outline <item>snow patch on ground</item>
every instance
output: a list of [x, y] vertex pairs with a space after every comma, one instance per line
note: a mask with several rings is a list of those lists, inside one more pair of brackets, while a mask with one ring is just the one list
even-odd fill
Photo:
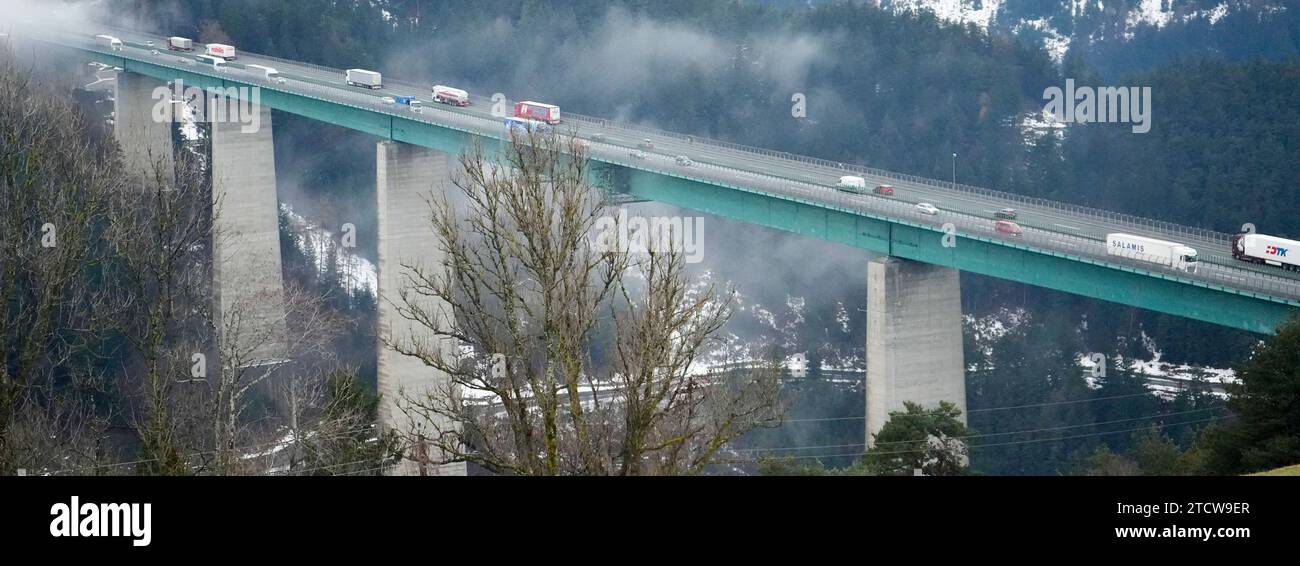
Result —
[[1051, 137], [1059, 141], [1064, 139], [1068, 124], [1044, 109], [1036, 112], [1027, 112], [1020, 115], [1017, 126], [1020, 130], [1026, 146], [1035, 145], [1046, 138]]
[[1044, 17], [1034, 20], [1023, 20], [1011, 27], [1013, 33], [1018, 35], [1025, 29], [1035, 30], [1043, 36], [1042, 43], [1044, 48], [1052, 59], [1058, 65], [1062, 63], [1071, 43], [1071, 38], [1067, 35], [1061, 33], [1052, 26], [1049, 18]]
[[357, 255], [349, 248], [342, 248], [338, 246], [332, 232], [321, 227], [295, 212], [288, 203], [280, 203], [281, 209], [289, 219], [290, 229], [296, 247], [312, 260], [320, 275], [328, 272], [328, 263], [332, 254], [334, 261], [334, 266], [345, 289], [354, 294], [363, 292], [373, 294], [377, 292], [377, 267], [370, 261]]
[[[998, 342], [1004, 337], [1018, 329], [1029, 321], [1031, 315], [1024, 309], [1019, 307], [1014, 308], [1001, 307], [998, 311], [979, 317], [967, 314], [962, 314], [962, 321], [964, 333], [972, 335], [974, 341], [985, 360], [991, 358]], [[982, 367], [977, 363], [968, 363], [966, 371], [978, 371], [992, 368], [988, 366]]]
[[929, 11], [941, 20], [952, 23], [964, 24], [971, 23], [982, 29], [986, 30], [994, 23], [1001, 8], [1002, 0], [883, 0], [880, 5], [891, 9], [896, 13]]

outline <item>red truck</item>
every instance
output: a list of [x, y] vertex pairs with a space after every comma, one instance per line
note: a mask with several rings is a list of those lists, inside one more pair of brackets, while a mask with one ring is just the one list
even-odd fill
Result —
[[516, 102], [514, 117], [540, 121], [553, 125], [561, 123], [560, 108], [554, 105], [528, 101]]

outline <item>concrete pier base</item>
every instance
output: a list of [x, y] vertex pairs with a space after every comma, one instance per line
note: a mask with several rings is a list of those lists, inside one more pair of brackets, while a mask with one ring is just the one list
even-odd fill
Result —
[[874, 444], [873, 434], [878, 433], [888, 420], [890, 411], [901, 411], [905, 401], [918, 403], [928, 408], [936, 407], [940, 401], [951, 401], [962, 411], [961, 420], [965, 422], [966, 403], [959, 277], [959, 271], [890, 257], [871, 261], [868, 266], [867, 331], [866, 442], [869, 447]]
[[[432, 421], [411, 412], [411, 402], [446, 391], [450, 377], [424, 364], [420, 359], [399, 353], [387, 344], [420, 344], [426, 348], [441, 348], [445, 356], [454, 355], [453, 341], [432, 336], [427, 327], [402, 317], [394, 304], [403, 305], [402, 288], [409, 284], [404, 275], [409, 272], [403, 265], [419, 265], [430, 272], [441, 272], [441, 253], [430, 222], [430, 208], [425, 199], [443, 190], [443, 184], [450, 176], [454, 160], [445, 154], [413, 145], [384, 141], [377, 145], [377, 206], [379, 225], [378, 268], [379, 301], [378, 386], [381, 397], [380, 420], [388, 430], [396, 430], [408, 443], [407, 456], [393, 471], [393, 475], [466, 475], [465, 463], [431, 465], [441, 457], [421, 439], [432, 437], [436, 429], [449, 430], [451, 423], [436, 416]], [[450, 320], [448, 304], [432, 298], [411, 296], [426, 313], [440, 312], [443, 320]]]
[[[122, 151], [124, 163], [128, 171], [145, 175], [153, 176], [155, 164], [160, 163], [169, 180], [175, 176], [173, 139], [174, 121], [157, 119], [153, 111], [158, 101], [153, 95], [156, 88], [165, 87], [167, 83], [133, 73], [119, 72], [114, 82], [114, 134]], [[170, 100], [169, 93], [164, 100]]]
[[234, 348], [245, 363], [267, 364], [283, 361], [286, 356], [284, 299], [278, 217], [278, 206], [271, 112], [266, 106], [255, 106], [254, 111], [259, 113], [259, 127], [253, 132], [242, 131], [245, 125], [234, 119], [211, 124], [211, 162], [214, 208], [218, 216], [215, 223], [214, 250], [214, 281], [219, 317], [218, 332], [222, 333], [222, 352], [230, 352]]

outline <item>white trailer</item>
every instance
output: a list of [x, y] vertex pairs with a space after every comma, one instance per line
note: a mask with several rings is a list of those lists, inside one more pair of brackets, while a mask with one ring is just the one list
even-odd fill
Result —
[[1195, 273], [1198, 264], [1197, 250], [1179, 243], [1123, 233], [1109, 233], [1107, 237], [1107, 251], [1109, 255], [1128, 258], [1165, 266], [1181, 271]]
[[1234, 258], [1255, 263], [1265, 264], [1290, 270], [1300, 270], [1300, 241], [1291, 240], [1268, 235], [1248, 233], [1234, 235], [1232, 245], [1232, 251]]
[[193, 51], [193, 43], [191, 39], [177, 36], [168, 37], [168, 46], [169, 50], [178, 51]]
[[350, 69], [346, 71], [345, 80], [348, 85], [368, 88], [374, 90], [382, 88], [382, 77], [380, 73], [362, 69]]
[[236, 51], [233, 46], [222, 44], [211, 43], [206, 45], [206, 55], [221, 58], [227, 61], [232, 61], [236, 59]]

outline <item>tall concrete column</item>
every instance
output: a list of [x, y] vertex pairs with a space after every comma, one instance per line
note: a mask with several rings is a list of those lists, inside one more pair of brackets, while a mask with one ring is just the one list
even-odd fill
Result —
[[[127, 171], [152, 176], [155, 163], [161, 160], [165, 171], [174, 172], [173, 135], [174, 121], [156, 119], [153, 110], [160, 101], [153, 96], [156, 88], [166, 87], [166, 83], [134, 73], [119, 72], [114, 82], [114, 134], [121, 148]], [[166, 94], [165, 101], [170, 101], [170, 94]]]
[[283, 281], [278, 218], [278, 206], [271, 112], [266, 106], [253, 106], [252, 111], [258, 113], [255, 128], [234, 116], [211, 123], [211, 162], [214, 208], [216, 215], [214, 245], [214, 288], [219, 315], [218, 331], [224, 334], [233, 329], [235, 336], [222, 335], [222, 350], [228, 352], [234, 348], [247, 364], [272, 363], [286, 358]]
[[[438, 417], [435, 423], [411, 412], [411, 401], [444, 391], [450, 381], [448, 376], [424, 364], [420, 359], [394, 351], [388, 344], [419, 344], [426, 348], [439, 348], [448, 358], [456, 352], [452, 340], [433, 337], [428, 328], [401, 316], [394, 304], [403, 305], [402, 288], [408, 284], [403, 274], [408, 272], [404, 265], [418, 265], [432, 273], [440, 273], [442, 256], [430, 223], [430, 207], [424, 199], [442, 190], [442, 183], [450, 178], [453, 161], [448, 155], [413, 145], [383, 141], [377, 145], [377, 208], [379, 223], [378, 272], [379, 319], [378, 388], [381, 395], [380, 420], [388, 429], [398, 431], [409, 444], [406, 457], [394, 471], [394, 475], [466, 475], [465, 463], [432, 466], [426, 462], [439, 460], [439, 455], [421, 439], [431, 437], [437, 429], [448, 430], [453, 424]], [[451, 320], [450, 308], [443, 300], [411, 295], [410, 300], [426, 313], [437, 313], [441, 320]]]
[[959, 278], [959, 271], [890, 257], [869, 262], [868, 275], [866, 350], [867, 354], [866, 421], [868, 446], [875, 444], [872, 435], [878, 432], [889, 419], [889, 412], [902, 410], [904, 402], [911, 401], [929, 408], [936, 407], [941, 400], [957, 404], [965, 423], [966, 403]]

